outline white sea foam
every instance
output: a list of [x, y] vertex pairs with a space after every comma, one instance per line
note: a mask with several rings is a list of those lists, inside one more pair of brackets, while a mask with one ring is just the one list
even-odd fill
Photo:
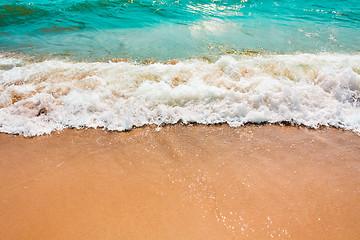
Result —
[[0, 59], [0, 132], [30, 136], [39, 135], [68, 127], [102, 127], [109, 130], [128, 130], [135, 126], [150, 124], [176, 123], [180, 121], [186, 123], [193, 122], [206, 124], [227, 123], [232, 126], [239, 126], [246, 123], [275, 122], [289, 121], [295, 124], [303, 124], [310, 127], [317, 127], [322, 125], [339, 127], [360, 133], [360, 55], [322, 54], [272, 55], [250, 56], [224, 56], [214, 63], [194, 59], [181, 61], [175, 65], [156, 63], [147, 65], [130, 62], [95, 62], [91, 63], [54, 60], [34, 62], [18, 56], [3, 54]]

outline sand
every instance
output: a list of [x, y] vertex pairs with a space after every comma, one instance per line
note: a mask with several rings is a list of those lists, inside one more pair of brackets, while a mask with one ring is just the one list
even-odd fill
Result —
[[66, 130], [49, 135], [31, 138], [4, 134], [0, 134], [0, 239], [54, 240], [131, 239], [351, 239], [360, 239], [360, 137], [353, 132], [330, 128], [313, 130], [302, 127], [278, 126], [247, 126], [239, 128], [231, 128], [226, 125], [204, 126], [187, 126], [177, 125], [159, 128], [149, 127], [135, 129], [129, 132], [108, 132], [100, 129], [78, 130]]

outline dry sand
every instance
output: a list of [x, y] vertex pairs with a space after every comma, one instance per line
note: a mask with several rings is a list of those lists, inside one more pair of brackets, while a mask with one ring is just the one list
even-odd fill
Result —
[[0, 239], [57, 240], [166, 239], [360, 239], [360, 137], [352, 132], [334, 129], [311, 130], [303, 127], [251, 126], [231, 128], [226, 125], [206, 126], [185, 126], [178, 125], [163, 127], [159, 131], [151, 127], [135, 129], [129, 132], [108, 132], [101, 130], [65, 130], [59, 133], [29, 139], [19, 136], [0, 134]]

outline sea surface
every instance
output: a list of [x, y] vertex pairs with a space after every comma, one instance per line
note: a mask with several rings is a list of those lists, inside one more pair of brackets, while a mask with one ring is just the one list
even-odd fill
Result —
[[30, 136], [46, 134], [65, 128], [101, 128], [121, 131], [150, 124], [200, 123], [204, 124], [227, 123], [231, 126], [240, 126], [247, 123], [278, 123], [299, 124], [311, 127], [330, 126], [351, 130], [360, 134], [360, 5], [358, 0], [302, 0], [275, 1], [265, 0], [190, 1], [186, 0], [127, 0], [1, 0], [0, 5], [0, 132]]

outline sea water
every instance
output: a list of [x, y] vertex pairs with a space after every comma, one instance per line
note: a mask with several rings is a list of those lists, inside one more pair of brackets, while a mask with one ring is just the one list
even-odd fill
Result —
[[110, 130], [128, 130], [135, 126], [142, 126], [148, 124], [200, 123], [204, 124], [227, 123], [232, 126], [240, 126], [246, 123], [284, 122], [312, 127], [327, 126], [339, 127], [360, 133], [360, 5], [358, 0], [277, 1], [263, 0], [225, 0], [211, 1], [166, 0], [160, 1], [138, 0], [39, 0], [35, 1], [13, 0], [2, 0], [0, 5], [0, 131], [28, 136], [39, 135], [68, 127], [100, 127]]

